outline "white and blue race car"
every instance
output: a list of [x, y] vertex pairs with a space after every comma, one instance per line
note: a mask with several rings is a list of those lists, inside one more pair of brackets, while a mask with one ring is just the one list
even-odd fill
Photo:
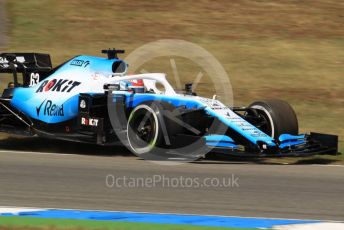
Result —
[[176, 92], [166, 79], [165, 74], [158, 73], [127, 75], [128, 65], [116, 56], [124, 50], [103, 50], [107, 57], [77, 56], [52, 69], [50, 56], [46, 54], [30, 53], [0, 53], [0, 73], [13, 73], [13, 80], [4, 91], [0, 99], [0, 132], [32, 136], [38, 136], [104, 145], [112, 145], [123, 144], [136, 154], [150, 154], [156, 152], [162, 154], [203, 156], [210, 151], [231, 155], [246, 156], [301, 156], [317, 154], [337, 154], [338, 137], [333, 135], [314, 133], [299, 135], [298, 130], [298, 123], [295, 112], [288, 103], [275, 99], [257, 101], [246, 107], [228, 107], [215, 98], [198, 97], [192, 90], [192, 86], [188, 83], [183, 92]]

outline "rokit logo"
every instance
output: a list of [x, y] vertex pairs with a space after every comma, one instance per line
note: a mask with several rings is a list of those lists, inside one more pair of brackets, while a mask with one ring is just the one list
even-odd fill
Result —
[[81, 124], [86, 126], [90, 126], [97, 127], [98, 125], [99, 120], [95, 118], [88, 118], [82, 117], [81, 120]]
[[42, 115], [42, 112], [44, 116], [64, 116], [64, 109], [63, 104], [61, 105], [54, 104], [51, 100], [44, 100], [40, 105], [39, 107], [36, 107], [37, 116], [39, 117], [41, 113]]
[[42, 83], [36, 91], [36, 93], [43, 92], [51, 91], [60, 92], [66, 92], [68, 93], [72, 91], [73, 89], [81, 84], [81, 82], [63, 79], [54, 79], [50, 80], [46, 80], [42, 82]]

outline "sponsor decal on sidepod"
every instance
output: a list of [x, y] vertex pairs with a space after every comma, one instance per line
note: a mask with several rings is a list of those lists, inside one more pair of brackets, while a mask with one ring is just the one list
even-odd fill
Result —
[[51, 100], [46, 100], [46, 99], [37, 107], [36, 108], [38, 118], [42, 112], [44, 116], [64, 116], [64, 113], [63, 104], [61, 105], [54, 104]]
[[51, 80], [47, 80], [43, 81], [36, 91], [36, 93], [51, 91], [60, 92], [71, 92], [73, 89], [81, 84], [81, 82], [71, 80], [63, 79], [53, 79]]

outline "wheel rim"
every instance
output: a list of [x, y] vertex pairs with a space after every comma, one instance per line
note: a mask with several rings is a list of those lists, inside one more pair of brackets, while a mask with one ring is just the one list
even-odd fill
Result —
[[275, 132], [275, 128], [273, 122], [273, 120], [268, 111], [263, 107], [258, 105], [251, 106], [251, 108], [254, 108], [258, 112], [260, 120], [255, 124], [256, 127], [265, 133], [273, 138], [274, 138]]
[[141, 154], [150, 152], [156, 144], [158, 135], [158, 121], [157, 117], [155, 113], [148, 105], [142, 105], [135, 108], [132, 112], [129, 118], [128, 123], [127, 129], [128, 131], [127, 135], [129, 144], [132, 150], [136, 153]]

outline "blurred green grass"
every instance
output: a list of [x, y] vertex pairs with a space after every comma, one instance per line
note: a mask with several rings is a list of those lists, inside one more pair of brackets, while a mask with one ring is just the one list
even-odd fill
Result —
[[[6, 1], [10, 19], [10, 50], [46, 52], [51, 54], [55, 65], [77, 54], [99, 55], [101, 49], [112, 47], [127, 49], [127, 54], [145, 43], [165, 38], [182, 39], [196, 43], [211, 52], [224, 66], [230, 77], [236, 105], [246, 105], [258, 99], [275, 97], [289, 101], [295, 109], [299, 118], [301, 132], [315, 131], [340, 135], [340, 150], [344, 153], [344, 94], [344, 29], [344, 2], [332, 0], [307, 0], [303, 1], [287, 0], [276, 1], [270, 0], [255, 1], [251, 0], [228, 1], [224, 0], [217, 1], [203, 0], [168, 1], [108, 0], [99, 1], [89, 0], [44, 0], [31, 0], [21, 1]], [[176, 59], [183, 82], [192, 81], [198, 71], [195, 65]], [[147, 71], [162, 71], [171, 76], [173, 71], [164, 58], [144, 66]], [[210, 76], [205, 76], [200, 85], [200, 94], [212, 95], [212, 88], [207, 88]], [[336, 158], [342, 160], [343, 156]]]
[[[160, 224], [144, 223], [126, 222], [110, 221], [102, 220], [104, 221], [84, 220], [67, 219], [59, 218], [38, 218], [11, 216], [0, 216], [0, 230], [111, 230], [138, 230], [136, 229], [145, 230], [180, 230], [184, 229], [189, 230], [239, 230], [239, 228], [210, 227], [204, 226], [197, 226], [178, 224]], [[253, 229], [248, 229], [240, 228], [240, 230], [255, 230]]]

